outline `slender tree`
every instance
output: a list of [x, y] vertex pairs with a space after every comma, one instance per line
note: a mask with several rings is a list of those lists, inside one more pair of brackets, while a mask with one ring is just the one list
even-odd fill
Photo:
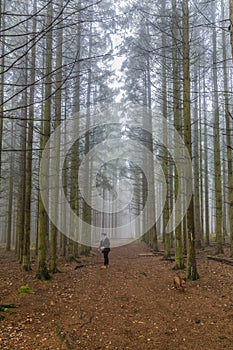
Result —
[[[184, 124], [184, 136], [185, 144], [189, 152], [191, 159], [192, 159], [191, 131], [191, 111], [190, 104], [191, 106], [190, 95], [190, 59], [189, 24], [189, 4], [188, 0], [182, 0], [182, 12], [183, 18], [182, 23], [183, 45], [183, 102]], [[195, 280], [199, 278], [197, 270], [196, 259], [195, 237], [194, 222], [194, 217], [193, 194], [188, 208], [187, 213], [187, 265], [186, 274], [187, 278], [191, 280]], [[192, 179], [187, 179], [191, 185], [192, 187]]]
[[14, 124], [12, 119], [11, 122], [11, 134], [10, 139], [11, 137], [10, 148], [11, 146], [10, 153], [10, 165], [9, 174], [10, 172], [9, 180], [9, 184], [8, 203], [8, 210], [7, 217], [8, 215], [7, 223], [7, 227], [6, 246], [6, 250], [9, 251], [11, 250], [12, 232], [12, 223], [13, 209], [12, 204], [13, 206], [13, 188], [14, 184], [13, 179], [14, 178], [13, 174], [14, 168], [13, 170], [14, 156], [13, 150], [14, 148]]
[[[20, 139], [20, 146], [19, 173], [17, 201], [16, 236], [17, 243], [16, 245], [17, 249], [17, 253], [20, 263], [24, 262], [23, 261], [24, 239], [24, 226], [25, 216], [24, 212], [25, 204], [25, 183], [26, 161], [26, 141], [27, 119], [27, 108], [24, 108], [21, 112], [22, 120], [20, 128], [21, 128]], [[22, 104], [26, 104], [27, 99], [27, 95], [25, 92], [22, 97]], [[23, 83], [27, 85], [26, 75], [25, 75]], [[27, 73], [24, 71], [25, 74]]]
[[200, 207], [200, 177], [199, 160], [200, 156], [199, 147], [199, 135], [198, 131], [199, 127], [198, 112], [198, 99], [197, 95], [198, 87], [198, 70], [197, 63], [195, 64], [194, 81], [194, 93], [195, 97], [194, 108], [194, 127], [193, 148], [193, 152], [194, 184], [194, 225], [196, 240], [196, 246], [199, 250], [200, 249], [202, 244], [201, 239], [201, 230]]
[[[166, 50], [167, 44], [166, 37], [166, 33], [164, 29], [162, 32], [162, 55], [163, 59], [162, 64], [162, 100], [163, 122], [163, 144], [166, 146], [164, 147], [163, 162], [164, 174], [166, 183], [164, 196], [165, 196], [165, 203], [163, 213], [163, 219], [164, 241], [164, 259], [170, 259], [171, 255], [171, 232], [165, 232], [166, 226], [168, 222], [169, 218], [169, 180], [172, 181], [172, 177], [168, 178], [168, 167], [169, 167], [167, 146], [168, 142], [167, 131], [168, 116], [167, 95], [167, 67]], [[166, 1], [162, 1], [161, 12], [164, 13], [166, 12]], [[162, 26], [165, 27], [164, 19], [163, 21]], [[166, 197], [165, 194], [166, 192]]]
[[[87, 105], [86, 122], [86, 127], [87, 133], [86, 131], [85, 139], [84, 154], [87, 155], [90, 149], [90, 130], [89, 132], [90, 124], [90, 120], [91, 116], [90, 114], [91, 98], [92, 76], [92, 68], [91, 59], [88, 61], [87, 75], [87, 100], [86, 107]], [[91, 170], [89, 162], [85, 162], [85, 173], [87, 174], [84, 186], [85, 190], [84, 191], [86, 198], [90, 198], [90, 175]], [[82, 217], [83, 221], [91, 225], [91, 207], [84, 198], [83, 204]], [[88, 53], [88, 57], [91, 58], [92, 53], [93, 47], [93, 41], [92, 24], [91, 22], [89, 32]], [[81, 245], [81, 254], [88, 255], [91, 249], [92, 248], [86, 245]], [[85, 225], [82, 229], [82, 235], [86, 241], [91, 234]]]
[[[31, 206], [32, 184], [32, 166], [33, 144], [33, 132], [34, 108], [35, 84], [34, 86], [35, 78], [35, 73], [36, 63], [35, 65], [36, 57], [36, 49], [35, 40], [33, 37], [33, 47], [31, 51], [30, 74], [30, 83], [29, 106], [29, 116], [28, 127], [27, 144], [26, 167], [26, 172], [25, 201], [25, 208], [24, 231], [24, 251], [22, 264], [22, 268], [24, 271], [28, 271], [31, 269], [30, 262], [30, 246], [31, 224]], [[36, 18], [37, 17], [33, 17], [32, 32], [35, 33], [37, 25]], [[37, 7], [36, 0], [34, 0], [33, 7], [33, 12], [36, 13]]]
[[[220, 143], [219, 117], [219, 109], [218, 86], [217, 63], [217, 45], [216, 30], [214, 26], [213, 31], [213, 75], [214, 97], [213, 103], [214, 121], [214, 154], [215, 174], [214, 178], [215, 184], [215, 205], [216, 211], [215, 209], [216, 215], [216, 233], [217, 249], [216, 248], [217, 255], [223, 253], [223, 244], [222, 221], [222, 185], [221, 166]], [[215, 23], [216, 16], [215, 11], [215, 5], [216, 4], [212, 3], [212, 14], [213, 20]]]
[[204, 119], [204, 129], [203, 127], [204, 133], [204, 190], [205, 196], [204, 194], [205, 202], [204, 206], [205, 210], [205, 242], [206, 246], [209, 246], [210, 241], [210, 237], [209, 216], [209, 180], [208, 153], [208, 139], [207, 118], [206, 97], [206, 84], [205, 75], [204, 73], [203, 86], [203, 95]]
[[[43, 150], [49, 138], [50, 134], [51, 108], [51, 98], [52, 88], [51, 90], [52, 79], [51, 75], [52, 69], [52, 29], [51, 25], [52, 21], [52, 1], [49, 1], [47, 5], [47, 22], [46, 43], [45, 64], [46, 68], [45, 83], [45, 90], [44, 97], [45, 99], [43, 113], [43, 129], [41, 149]], [[45, 209], [44, 204], [40, 194], [39, 199], [39, 206], [38, 229], [38, 263], [36, 277], [42, 280], [46, 280], [50, 279], [47, 264], [47, 250], [49, 229], [48, 222], [48, 214]], [[48, 176], [49, 170], [47, 168], [47, 174], [44, 174], [44, 176]]]
[[[179, 21], [177, 11], [177, 5], [176, 0], [172, 0], [172, 65], [173, 71], [172, 69], [173, 89], [173, 105], [174, 125], [175, 129], [181, 134], [181, 127], [180, 122], [181, 124], [180, 105], [180, 95], [179, 90], [180, 92], [179, 75], [179, 59], [178, 61], [179, 56], [178, 37], [178, 23]], [[181, 221], [175, 229], [175, 269], [183, 269], [184, 267], [183, 250], [182, 229], [182, 225]], [[177, 197], [179, 188], [179, 180], [178, 176], [177, 167], [175, 167], [175, 198]], [[175, 150], [177, 160], [181, 155], [181, 149], [177, 146]], [[177, 203], [176, 212], [179, 216], [181, 209], [181, 203]]]
[[[63, 35], [63, 28], [62, 15], [61, 15], [59, 28], [58, 26], [57, 31], [57, 37], [56, 60], [56, 81], [55, 106], [55, 130], [60, 124], [61, 116], [62, 88], [62, 65]], [[52, 205], [53, 217], [57, 218], [59, 213], [59, 207], [58, 203], [59, 199], [59, 189], [57, 185], [58, 181], [58, 177], [57, 176], [59, 168], [60, 144], [60, 135], [56, 134], [54, 147], [56, 152], [56, 155], [54, 159], [52, 159], [53, 164], [52, 168], [55, 175], [56, 182], [53, 185], [55, 190], [52, 200]], [[57, 255], [57, 227], [51, 222], [51, 228], [50, 251], [50, 272], [54, 273], [58, 272], [56, 259]], [[63, 7], [63, 0], [60, 0], [58, 9], [59, 13]]]
[[233, 0], [229, 0], [229, 10], [230, 26], [230, 37], [232, 53], [232, 61], [233, 59]]
[[[75, 74], [73, 96], [73, 110], [72, 108], [74, 119], [74, 129], [78, 134], [79, 126], [79, 118], [81, 94], [81, 61], [81, 34], [82, 30], [81, 19], [81, 11], [79, 11], [78, 16], [78, 24], [76, 32], [77, 42], [77, 60], [75, 66]], [[71, 180], [70, 199], [71, 207], [76, 214], [76, 216], [80, 214], [79, 196], [78, 189], [78, 170], [80, 154], [79, 150], [80, 146], [79, 140], [76, 141], [72, 148], [71, 159]], [[78, 251], [79, 246], [77, 240], [76, 241], [69, 239], [68, 249], [69, 259], [70, 261], [75, 260], [78, 256], [79, 252]], [[79, 234], [79, 230], [81, 230], [81, 227], [73, 227], [73, 222], [70, 222], [70, 226], [71, 234], [75, 231]]]
[[[230, 256], [233, 256], [233, 171], [232, 152], [232, 148], [233, 144], [232, 139], [232, 129], [230, 124], [231, 118], [230, 110], [229, 89], [229, 76], [227, 68], [227, 53], [226, 36], [224, 31], [222, 31], [222, 37], [223, 53], [222, 51], [223, 59], [223, 66], [224, 88], [224, 93], [225, 115], [226, 135], [227, 157], [227, 193], [228, 195], [226, 199], [229, 205], [229, 216], [230, 238]], [[231, 24], [233, 24], [233, 1], [230, 0], [230, 14]], [[224, 4], [223, 0], [221, 0], [221, 6], [222, 18], [225, 18]], [[233, 37], [232, 26], [231, 27], [231, 39]], [[232, 42], [232, 50], [233, 48], [233, 40]]]
[[[0, 185], [1, 183], [1, 179], [2, 159], [2, 153], [3, 125], [3, 121], [4, 113], [3, 115], [4, 95], [4, 64], [5, 66], [4, 59], [5, 48], [4, 35], [4, 17], [2, 13], [4, 10], [2, 0], [0, 0], [0, 39], [1, 43], [0, 48], [1, 57], [0, 74]], [[1, 191], [1, 186], [0, 189]]]

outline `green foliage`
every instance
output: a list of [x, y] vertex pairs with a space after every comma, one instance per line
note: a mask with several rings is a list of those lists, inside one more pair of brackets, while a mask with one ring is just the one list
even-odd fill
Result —
[[21, 286], [19, 289], [19, 293], [34, 294], [36, 293], [32, 291], [28, 285], [24, 285], [26, 286]]
[[[4, 312], [10, 314], [12, 314], [17, 313], [9, 308], [15, 308], [17, 307], [13, 304], [0, 304], [0, 312]], [[4, 316], [0, 314], [0, 321], [1, 321], [5, 318]]]
[[1, 308], [0, 306], [0, 311], [10, 314], [12, 314], [16, 313], [16, 312], [8, 308]]

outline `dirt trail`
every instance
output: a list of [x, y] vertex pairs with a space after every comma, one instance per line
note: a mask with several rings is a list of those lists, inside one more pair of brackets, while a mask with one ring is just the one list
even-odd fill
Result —
[[[110, 253], [110, 269], [101, 269], [102, 257], [95, 256], [88, 258], [83, 262], [85, 266], [75, 270], [76, 263], [67, 263], [60, 258], [59, 266], [63, 271], [48, 282], [35, 281], [35, 264], [31, 273], [22, 273], [14, 254], [0, 250], [0, 303], [13, 303], [17, 305], [16, 314], [4, 314], [5, 319], [0, 322], [0, 349], [19, 350], [44, 350], [48, 349], [59, 350], [101, 350], [106, 349], [131, 350], [172, 350], [176, 349], [203, 350], [233, 350], [233, 267], [208, 260], [204, 251], [198, 254], [198, 269], [202, 277], [199, 281], [188, 283], [185, 293], [173, 289], [173, 277], [176, 273], [172, 270], [173, 262], [161, 261], [161, 256], [143, 257], [137, 254], [150, 251], [143, 243], [134, 243], [127, 246], [113, 249]], [[21, 285], [29, 285], [36, 295], [19, 294], [18, 290]]]

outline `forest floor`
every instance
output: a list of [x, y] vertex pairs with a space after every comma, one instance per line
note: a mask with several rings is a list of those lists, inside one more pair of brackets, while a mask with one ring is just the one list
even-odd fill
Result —
[[[0, 248], [0, 304], [16, 304], [15, 314], [0, 313], [6, 317], [0, 322], [0, 349], [18, 350], [22, 349], [29, 350], [94, 350], [113, 349], [124, 350], [128, 349], [143, 350], [173, 350], [177, 349], [198, 350], [211, 350], [233, 349], [233, 266], [206, 259], [208, 254], [213, 253], [213, 247], [200, 251], [197, 255], [198, 270], [201, 277], [197, 282], [187, 282], [185, 293], [173, 288], [173, 278], [176, 272], [172, 270], [175, 262], [162, 260], [160, 256], [139, 256], [150, 251], [142, 242], [112, 249], [109, 255], [111, 266], [107, 269], [101, 269], [102, 257], [97, 254], [83, 260], [84, 267], [75, 270], [77, 263], [67, 263], [63, 258], [59, 258], [59, 267], [63, 272], [54, 275], [52, 280], [45, 282], [35, 280], [35, 259], [30, 273], [22, 272], [13, 252], [6, 252]], [[19, 288], [27, 284], [36, 294], [18, 294]]]

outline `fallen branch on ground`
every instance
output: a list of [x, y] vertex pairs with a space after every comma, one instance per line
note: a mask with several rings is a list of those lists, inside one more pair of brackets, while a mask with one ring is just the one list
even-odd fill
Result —
[[157, 256], [158, 254], [159, 253], [155, 253], [151, 252], [152, 253], [140, 253], [137, 255], [143, 257], [152, 256]]
[[67, 350], [72, 350], [71, 344], [69, 342], [66, 338], [66, 333], [62, 330], [60, 325], [58, 324], [56, 324], [56, 332], [62, 343], [66, 346]]
[[208, 259], [220, 262], [231, 265], [232, 267], [233, 265], [233, 259], [223, 257], [219, 257], [210, 255], [207, 256]]

